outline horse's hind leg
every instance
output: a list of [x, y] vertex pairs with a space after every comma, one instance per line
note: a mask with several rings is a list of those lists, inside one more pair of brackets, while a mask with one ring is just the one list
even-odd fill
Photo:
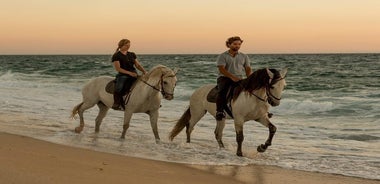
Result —
[[257, 147], [257, 151], [260, 152], [265, 152], [268, 147], [271, 146], [272, 142], [272, 140], [276, 132], [277, 128], [270, 122], [268, 118], [263, 118], [265, 119], [260, 119], [259, 122], [265, 126], [268, 127], [269, 131], [269, 135], [267, 140], [266, 140], [265, 144], [262, 144]]
[[80, 119], [80, 124], [79, 126], [75, 128], [75, 132], [77, 133], [81, 133], [84, 127], [84, 119], [83, 115], [84, 111], [94, 106], [95, 104], [87, 102], [83, 102], [83, 103], [80, 107], [78, 111], [78, 112]]
[[95, 132], [98, 133], [100, 129], [100, 124], [101, 126], [102, 121], [106, 115], [109, 109], [104, 103], [100, 102], [97, 105], [99, 109], [99, 111], [98, 115], [95, 120]]
[[217, 121], [217, 123], [215, 131], [214, 130], [215, 137], [219, 145], [219, 148], [224, 148], [224, 145], [222, 141], [223, 131], [223, 130], [225, 126], [225, 119], [224, 119], [220, 121]]
[[193, 131], [194, 127], [199, 120], [205, 115], [207, 111], [206, 110], [191, 108], [190, 106], [191, 119], [190, 117], [189, 123], [186, 127], [187, 143], [190, 143], [191, 139], [191, 132]]

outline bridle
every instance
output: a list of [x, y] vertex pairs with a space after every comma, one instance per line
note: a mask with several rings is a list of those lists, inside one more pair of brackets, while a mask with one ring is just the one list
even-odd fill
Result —
[[273, 79], [267, 87], [266, 92], [267, 96], [275, 99], [276, 100], [280, 101], [282, 99], [280, 98], [279, 98], [273, 95], [270, 90], [274, 84], [275, 84], [280, 81], [285, 79], [287, 77], [285, 76], [286, 77], [281, 77], [273, 81]]
[[[160, 80], [161, 84], [161, 91], [160, 91], [163, 96], [169, 95], [171, 96], [175, 95], [173, 93], [169, 93], [164, 90], [164, 84], [162, 83], [164, 83], [163, 79], [163, 75], [162, 75]], [[176, 74], [172, 75], [170, 75], [165, 78], [173, 77], [176, 77]]]
[[281, 77], [275, 80], [273, 80], [271, 79], [268, 86], [266, 88], [266, 94], [267, 98], [265, 99], [253, 93], [253, 91], [250, 93], [254, 96], [260, 100], [264, 102], [267, 102], [271, 104], [271, 106], [274, 98], [275, 100], [279, 101], [282, 99], [277, 97], [272, 94], [270, 89], [274, 87], [271, 87], [278, 82], [285, 79], [287, 77], [285, 76], [286, 77]]
[[[160, 89], [157, 87], [148, 83], [147, 81], [140, 79], [142, 78], [137, 78], [145, 84], [157, 91], [160, 92], [162, 92], [160, 93], [164, 96], [168, 95], [172, 96], [174, 95], [173, 93], [169, 93], [164, 90], [163, 79], [164, 75], [162, 75], [160, 79], [159, 84], [161, 84], [161, 89]], [[165, 78], [172, 77], [176, 77], [175, 73], [174, 75], [170, 75]]]

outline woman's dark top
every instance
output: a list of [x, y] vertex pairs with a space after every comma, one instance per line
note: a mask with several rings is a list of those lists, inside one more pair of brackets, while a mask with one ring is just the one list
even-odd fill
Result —
[[137, 58], [135, 53], [131, 52], [127, 52], [127, 54], [125, 55], [119, 51], [112, 56], [112, 62], [117, 61], [119, 61], [120, 65], [121, 68], [128, 71], [132, 72], [136, 72], [136, 70], [134, 66], [136, 58]]

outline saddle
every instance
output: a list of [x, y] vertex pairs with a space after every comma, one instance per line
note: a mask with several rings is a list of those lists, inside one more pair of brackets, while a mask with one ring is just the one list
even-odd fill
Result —
[[[229, 87], [226, 98], [227, 98], [227, 103], [224, 108], [225, 112], [231, 117], [233, 118], [232, 112], [231, 103], [234, 97], [235, 89], [236, 89], [238, 85], [233, 85]], [[215, 87], [211, 89], [207, 96], [207, 101], [211, 103], [216, 103], [217, 98], [218, 94], [218, 86], [215, 86]]]
[[[114, 94], [115, 88], [116, 80], [113, 80], [109, 82], [108, 83], [105, 87], [105, 90], [107, 93]], [[131, 92], [134, 88], [137, 82], [137, 79], [132, 85], [130, 89]], [[129, 92], [126, 91], [124, 95], [123, 93], [123, 96], [129, 93]]]
[[111, 81], [106, 85], [105, 90], [107, 93], [113, 94], [114, 93], [116, 80], [113, 80]]

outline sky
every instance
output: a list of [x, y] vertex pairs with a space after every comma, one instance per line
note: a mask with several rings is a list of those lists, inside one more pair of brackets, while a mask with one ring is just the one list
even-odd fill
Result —
[[120, 39], [125, 38], [131, 40], [131, 50], [139, 54], [213, 54], [220, 53], [226, 50], [225, 41], [229, 36], [240, 36], [244, 41], [241, 51], [254, 54], [277, 53], [380, 53], [380, 0], [320, 0], [316, 1], [306, 0], [236, 0], [232, 1], [218, 0], [90, 0], [0, 0], [0, 55], [5, 54], [112, 54], [115, 50]]

